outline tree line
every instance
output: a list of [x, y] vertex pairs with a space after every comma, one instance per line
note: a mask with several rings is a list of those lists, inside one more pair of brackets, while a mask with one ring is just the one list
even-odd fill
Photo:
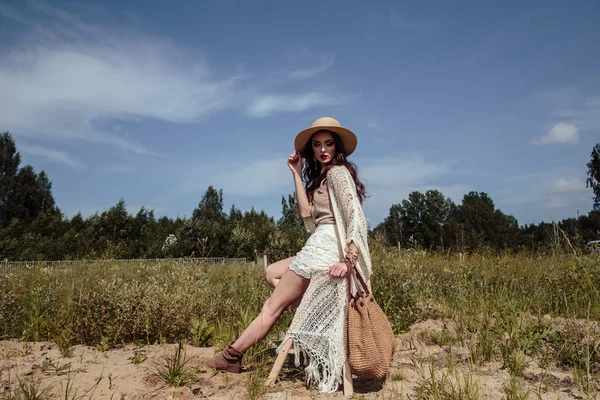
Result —
[[391, 206], [388, 217], [373, 230], [388, 246], [411, 247], [434, 250], [448, 250], [469, 251], [490, 250], [501, 251], [510, 250], [515, 252], [525, 250], [536, 251], [566, 247], [565, 236], [574, 247], [581, 248], [590, 241], [600, 239], [600, 210], [591, 210], [589, 214], [552, 223], [543, 222], [519, 226], [518, 221], [511, 215], [507, 215], [495, 207], [493, 200], [484, 192], [470, 192], [463, 196], [462, 204], [458, 205], [437, 190], [430, 190], [425, 193], [415, 192], [409, 194], [408, 199]]
[[[37, 173], [31, 165], [22, 165], [14, 140], [8, 131], [0, 134], [0, 260], [53, 260], [64, 259], [198, 257], [254, 257], [255, 250], [291, 254], [300, 250], [308, 237], [298, 211], [295, 196], [291, 194], [281, 198], [281, 215], [277, 219], [253, 208], [247, 211], [241, 211], [233, 205], [227, 213], [224, 209], [222, 189], [209, 186], [189, 218], [156, 217], [153, 211], [143, 207], [134, 215], [130, 214], [123, 199], [107, 210], [84, 218], [80, 212], [71, 218], [65, 217], [56, 204], [52, 192], [52, 183], [44, 170]], [[406, 200], [391, 206], [388, 217], [369, 233], [388, 246], [415, 247], [444, 251], [489, 249], [518, 251], [526, 249], [535, 251], [556, 245], [558, 228], [562, 229], [577, 246], [600, 238], [600, 143], [594, 149], [588, 168], [588, 182], [596, 196], [593, 210], [589, 214], [563, 220], [556, 225], [544, 223], [519, 226], [516, 219], [495, 208], [493, 200], [484, 192], [469, 192], [458, 206], [437, 190], [411, 193]]]
[[586, 215], [564, 219], [560, 222], [519, 225], [516, 219], [496, 208], [494, 202], [487, 193], [473, 191], [463, 196], [462, 203], [458, 205], [437, 190], [430, 190], [425, 193], [413, 192], [403, 202], [391, 205], [388, 217], [373, 230], [388, 245], [439, 250], [451, 249], [463, 251], [473, 251], [488, 249], [499, 251], [508, 250], [518, 251], [523, 250], [537, 251], [552, 248], [563, 247], [569, 244], [574, 247], [581, 248], [587, 243], [594, 240], [600, 240], [600, 142], [593, 147], [587, 167], [586, 187], [591, 188], [594, 194], [592, 210]]

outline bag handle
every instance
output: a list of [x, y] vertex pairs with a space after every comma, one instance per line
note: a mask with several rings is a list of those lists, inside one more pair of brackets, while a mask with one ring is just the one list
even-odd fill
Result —
[[[356, 298], [360, 296], [364, 297], [370, 294], [368, 287], [360, 274], [356, 269], [355, 265], [347, 274], [348, 280], [348, 291], [350, 297]], [[358, 292], [356, 297], [352, 295], [351, 286], [352, 288], [352, 281], [357, 286]]]

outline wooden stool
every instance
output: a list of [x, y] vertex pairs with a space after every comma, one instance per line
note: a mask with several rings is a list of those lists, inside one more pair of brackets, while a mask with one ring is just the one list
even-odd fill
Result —
[[[292, 348], [293, 342], [292, 338], [288, 337], [282, 348], [266, 381], [266, 386], [271, 386], [274, 384], [280, 373], [286, 358], [289, 354], [293, 353]], [[348, 360], [346, 362], [342, 369], [343, 377], [343, 390], [344, 396], [349, 396], [353, 395], [353, 386], [352, 377]]]
[[[266, 386], [271, 386], [274, 384], [280, 373], [286, 358], [288, 354], [293, 353], [292, 349], [293, 341], [291, 337], [287, 337], [280, 352], [266, 381]], [[343, 390], [344, 396], [353, 396], [353, 385], [351, 369], [347, 359], [342, 369], [343, 379]], [[370, 279], [366, 284], [369, 290], [372, 291]]]

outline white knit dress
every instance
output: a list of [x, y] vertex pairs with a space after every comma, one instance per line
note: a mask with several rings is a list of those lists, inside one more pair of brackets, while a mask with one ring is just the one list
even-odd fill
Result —
[[335, 217], [335, 225], [323, 224], [315, 228], [313, 219], [305, 220], [307, 230], [312, 233], [302, 250], [296, 254], [289, 269], [310, 280], [309, 285], [295, 314], [294, 318], [278, 351], [281, 350], [288, 336], [293, 338], [296, 366], [300, 365], [302, 355], [304, 359], [307, 384], [315, 383], [320, 392], [335, 392], [342, 382], [342, 368], [346, 359], [346, 348], [344, 340], [344, 324], [347, 293], [347, 278], [333, 279], [329, 276], [329, 268], [344, 259], [350, 242], [354, 242], [360, 253], [356, 268], [367, 282], [371, 277], [371, 262], [367, 239], [367, 225], [352, 177], [346, 167], [336, 166], [329, 171], [327, 177], [330, 203]]

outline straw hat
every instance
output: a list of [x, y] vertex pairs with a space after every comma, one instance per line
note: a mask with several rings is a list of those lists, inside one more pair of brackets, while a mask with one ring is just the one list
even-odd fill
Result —
[[299, 133], [297, 135], [294, 142], [295, 150], [297, 151], [303, 149], [307, 142], [314, 133], [321, 130], [327, 130], [338, 134], [344, 145], [346, 152], [346, 156], [348, 156], [354, 152], [357, 146], [357, 136], [350, 130], [341, 126], [340, 122], [333, 118], [329, 117], [322, 117], [313, 122], [310, 128], [305, 129]]

